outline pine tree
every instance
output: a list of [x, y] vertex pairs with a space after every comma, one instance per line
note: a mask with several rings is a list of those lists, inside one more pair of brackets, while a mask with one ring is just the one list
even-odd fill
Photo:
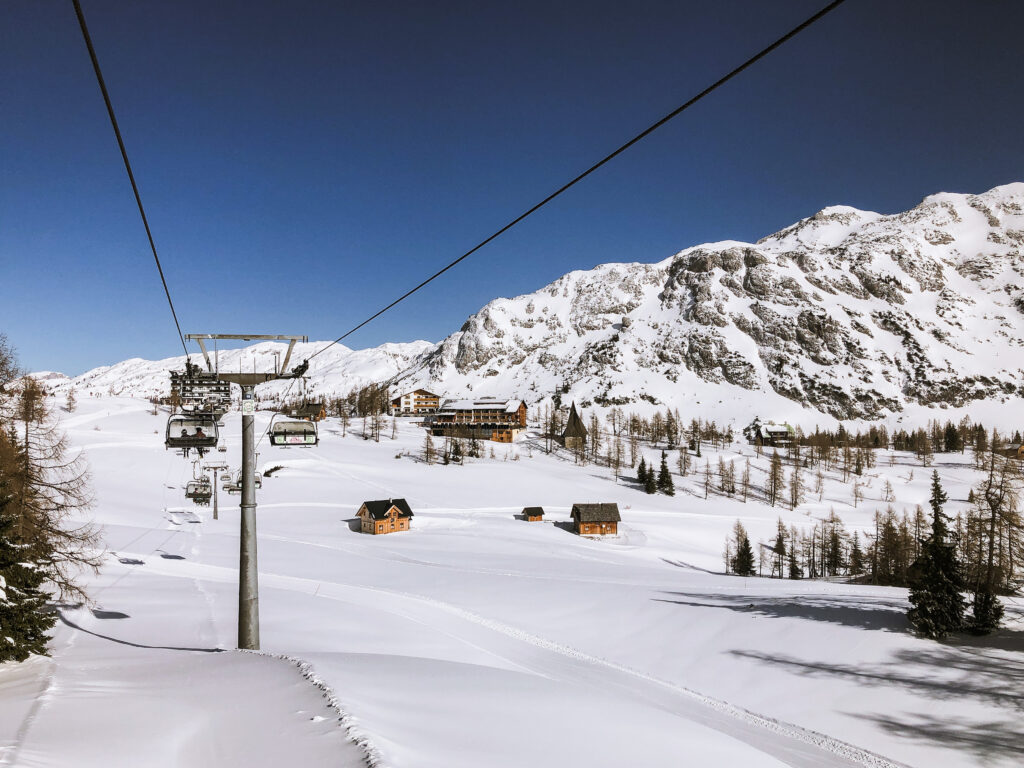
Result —
[[46, 648], [47, 632], [56, 624], [56, 616], [46, 611], [48, 596], [39, 589], [45, 577], [45, 571], [26, 562], [25, 546], [17, 542], [15, 536], [16, 518], [10, 513], [11, 499], [6, 490], [6, 483], [0, 479], [0, 663], [12, 660], [21, 662], [33, 654], [49, 655]]
[[773, 577], [777, 570], [779, 578], [783, 578], [783, 563], [786, 557], [787, 551], [785, 542], [786, 532], [783, 521], [779, 518], [777, 522], [777, 536], [772, 550], [773, 554], [772, 573]]
[[788, 575], [790, 579], [794, 580], [802, 578], [802, 569], [797, 561], [796, 548], [796, 541], [792, 539], [788, 553]]
[[655, 494], [658, 490], [657, 476], [652, 465], [645, 470], [644, 487], [645, 494]]
[[644, 458], [641, 457], [637, 470], [637, 480], [641, 487], [646, 488], [648, 470]]
[[766, 489], [769, 502], [773, 507], [783, 489], [784, 479], [784, 471], [781, 457], [776, 450], [771, 457]]
[[735, 536], [735, 555], [732, 562], [733, 570], [737, 575], [744, 576], [750, 576], [754, 575], [754, 557], [749, 538], [744, 528], [738, 520], [734, 526]]
[[657, 479], [657, 489], [669, 496], [674, 496], [674, 485], [667, 463], [667, 456], [665, 451], [662, 451], [660, 467]]
[[857, 531], [854, 531], [849, 554], [849, 562], [848, 566], [850, 576], [858, 576], [863, 574], [865, 566], [864, 555], [859, 542], [859, 535]]
[[955, 547], [947, 541], [948, 531], [942, 506], [948, 499], [941, 486], [937, 471], [933, 471], [930, 503], [932, 511], [932, 534], [924, 546], [922, 554], [915, 564], [916, 573], [909, 596], [911, 608], [908, 612], [908, 618], [919, 633], [930, 638], [941, 639], [951, 632], [959, 631], [963, 624], [964, 607], [962, 593], [964, 586], [960, 566], [956, 558]]

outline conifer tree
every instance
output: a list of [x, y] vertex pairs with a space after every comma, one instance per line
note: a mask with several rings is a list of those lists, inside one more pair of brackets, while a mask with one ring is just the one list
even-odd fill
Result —
[[655, 494], [658, 490], [657, 476], [652, 465], [646, 468], [644, 483], [644, 491], [648, 494]]
[[670, 496], [674, 496], [674, 485], [667, 463], [667, 456], [665, 451], [662, 451], [660, 467], [657, 479], [657, 489], [663, 493]]
[[733, 570], [737, 575], [744, 576], [751, 576], [755, 574], [754, 565], [754, 557], [750, 541], [745, 529], [739, 521], [737, 521], [734, 528], [735, 534], [735, 555], [733, 559]]
[[773, 554], [772, 573], [773, 577], [777, 570], [779, 578], [783, 578], [783, 563], [787, 554], [787, 550], [785, 542], [786, 532], [783, 521], [779, 518], [777, 522], [777, 536], [772, 550]]
[[766, 490], [769, 502], [774, 507], [779, 495], [783, 491], [784, 479], [784, 473], [782, 459], [776, 450], [771, 458], [767, 481]]
[[865, 566], [864, 554], [859, 542], [859, 535], [857, 531], [854, 531], [849, 554], [849, 562], [848, 566], [850, 576], [858, 576], [863, 574]]
[[791, 542], [788, 553], [788, 578], [794, 580], [802, 578], [803, 574], [802, 569], [797, 559], [796, 541], [791, 539]]
[[932, 532], [917, 563], [917, 573], [909, 595], [911, 608], [908, 612], [908, 618], [918, 632], [929, 638], [939, 639], [962, 628], [964, 611], [962, 592], [964, 585], [954, 546], [947, 541], [948, 531], [942, 506], [947, 500], [947, 496], [941, 486], [937, 471], [933, 471], [930, 501], [932, 512]]
[[641, 456], [637, 471], [637, 481], [642, 487], [646, 488], [647, 482], [647, 476], [648, 470], [644, 458]]
[[32, 654], [48, 655], [46, 647], [47, 633], [55, 624], [57, 617], [45, 610], [49, 598], [40, 588], [45, 578], [45, 570], [27, 561], [26, 545], [17, 541], [15, 533], [16, 519], [10, 511], [11, 501], [6, 482], [0, 477], [0, 663], [8, 661], [22, 661]]

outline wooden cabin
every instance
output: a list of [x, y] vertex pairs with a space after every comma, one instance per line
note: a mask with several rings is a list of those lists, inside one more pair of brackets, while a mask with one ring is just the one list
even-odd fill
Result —
[[998, 451], [1001, 454], [1009, 458], [1014, 458], [1020, 460], [1024, 460], [1024, 444], [1018, 444], [1014, 443], [1012, 444], [1008, 444]]
[[525, 403], [520, 400], [500, 400], [492, 398], [485, 398], [476, 400], [445, 400], [430, 425], [430, 429], [435, 436], [448, 436], [480, 439], [511, 443], [526, 429], [527, 409]]
[[404, 498], [370, 501], [363, 502], [356, 515], [361, 519], [361, 532], [375, 535], [409, 530], [413, 513], [406, 500]]
[[573, 505], [571, 513], [575, 532], [579, 535], [617, 535], [617, 525], [621, 520], [617, 503], [583, 503]]
[[299, 419], [315, 422], [319, 422], [327, 417], [326, 407], [324, 403], [309, 403], [297, 407], [294, 412], [294, 416]]
[[423, 389], [417, 389], [390, 400], [391, 412], [393, 416], [427, 414], [436, 412], [440, 406], [440, 396]]
[[582, 451], [585, 447], [588, 434], [587, 430], [575, 407], [575, 403], [573, 401], [566, 425], [561, 437], [562, 444], [568, 449], [577, 452]]
[[522, 513], [526, 521], [542, 521], [543, 519], [544, 511], [542, 507], [525, 507]]

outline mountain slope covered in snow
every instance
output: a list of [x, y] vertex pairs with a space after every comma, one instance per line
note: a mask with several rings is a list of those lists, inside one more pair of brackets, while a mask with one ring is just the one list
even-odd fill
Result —
[[[730, 241], [694, 246], [658, 263], [613, 263], [567, 274], [532, 294], [492, 300], [438, 345], [421, 341], [353, 351], [337, 344], [312, 362], [306, 394], [344, 394], [366, 383], [388, 381], [396, 392], [422, 386], [448, 397], [502, 396], [523, 398], [532, 406], [555, 395], [588, 406], [649, 410], [668, 406], [708, 418], [746, 420], [755, 413], [811, 425], [842, 420], [955, 417], [967, 407], [988, 417], [1023, 403], [1024, 362], [1024, 183], [1013, 183], [979, 195], [939, 193], [909, 211], [888, 216], [841, 206], [827, 208], [755, 243]], [[182, 357], [152, 362], [134, 359], [68, 379], [56, 374], [43, 375], [56, 392], [69, 388], [145, 397], [168, 392], [167, 370], [183, 368]], [[221, 368], [270, 370], [284, 344], [266, 343], [221, 353]], [[296, 347], [296, 363], [324, 345], [314, 342]], [[265, 398], [291, 385], [279, 382], [260, 389]]]
[[395, 381], [401, 390], [418, 384], [450, 395], [503, 393], [535, 401], [560, 389], [564, 397], [601, 406], [638, 403], [685, 408], [695, 402], [771, 403], [783, 411], [797, 406], [836, 419], [879, 419], [913, 406], [952, 406], [1019, 397], [1024, 379], [1024, 184], [1015, 182], [980, 195], [934, 194], [910, 211], [888, 216], [837, 205], [754, 243], [730, 241], [694, 246], [656, 264], [608, 264], [568, 274], [532, 294], [493, 300]]
[[[410, 366], [421, 356], [434, 349], [435, 345], [424, 340], [405, 343], [389, 343], [373, 348], [353, 350], [338, 343], [311, 360], [304, 393], [312, 397], [327, 394], [346, 394], [354, 388], [389, 379]], [[57, 395], [73, 389], [79, 394], [122, 395], [147, 398], [169, 395], [169, 371], [184, 370], [185, 359], [185, 355], [154, 361], [133, 358], [113, 365], [96, 368], [76, 377], [47, 372], [34, 374]], [[288, 344], [279, 342], [262, 342], [248, 347], [220, 351], [217, 356], [220, 371], [271, 371], [283, 363]], [[289, 370], [326, 346], [328, 342], [297, 343], [288, 366]], [[289, 381], [278, 381], [259, 386], [258, 395], [265, 398], [288, 391], [295, 396], [303, 389]], [[193, 363], [204, 364], [202, 356], [198, 351], [190, 357]]]

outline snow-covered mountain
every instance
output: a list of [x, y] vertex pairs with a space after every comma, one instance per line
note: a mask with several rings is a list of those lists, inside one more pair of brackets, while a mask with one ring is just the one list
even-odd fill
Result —
[[556, 391], [585, 405], [638, 404], [719, 413], [722, 420], [736, 412], [778, 414], [801, 421], [882, 418], [922, 406], [943, 407], [1020, 397], [1024, 390], [1024, 184], [1015, 182], [980, 195], [937, 193], [906, 213], [883, 215], [840, 206], [831, 207], [755, 243], [728, 241], [692, 247], [656, 264], [608, 264], [566, 275], [534, 293], [490, 302], [430, 353], [396, 378], [399, 390], [422, 385], [447, 395], [508, 394], [533, 402]]
[[[414, 363], [419, 357], [434, 349], [436, 345], [425, 340], [406, 343], [389, 343], [373, 348], [353, 350], [338, 343], [311, 360], [304, 391], [310, 396], [345, 394], [357, 387], [391, 378]], [[33, 374], [58, 395], [74, 388], [77, 395], [127, 395], [137, 397], [166, 396], [169, 392], [169, 370], [184, 370], [185, 359], [184, 355], [155, 361], [134, 358], [109, 366], [100, 367], [73, 378], [49, 372]], [[219, 369], [226, 371], [250, 370], [272, 371], [278, 362], [283, 363], [287, 343], [263, 342], [243, 348], [219, 351]], [[288, 380], [261, 385], [257, 391], [258, 397], [267, 398], [290, 390], [290, 395], [298, 395], [303, 387]], [[293, 367], [325, 346], [327, 342], [296, 343], [289, 366]], [[191, 358], [193, 363], [203, 364], [202, 354], [197, 351]]]
[[[1024, 183], [1014, 183], [977, 195], [943, 193], [930, 196], [910, 211], [888, 216], [841, 206], [830, 207], [756, 243], [730, 241], [694, 246], [656, 264], [618, 263], [569, 273], [534, 293], [491, 301], [439, 344], [421, 341], [356, 351], [337, 345], [312, 361], [307, 393], [345, 393], [365, 383], [388, 381], [396, 392], [422, 386], [448, 397], [498, 396], [523, 398], [532, 406], [558, 393], [564, 402], [574, 400], [583, 407], [620, 405], [641, 411], [674, 407], [686, 415], [745, 423], [755, 415], [810, 425], [845, 420], [956, 418], [968, 408], [974, 418], [994, 419], [1024, 403]], [[46, 373], [51, 388], [147, 396], [168, 391], [168, 370], [182, 368], [183, 357], [157, 361], [129, 360], [70, 379]], [[266, 343], [221, 354], [221, 368], [269, 370], [282, 344]], [[296, 348], [295, 363], [324, 345], [311, 342]], [[288, 382], [261, 386], [262, 397], [286, 390]]]

